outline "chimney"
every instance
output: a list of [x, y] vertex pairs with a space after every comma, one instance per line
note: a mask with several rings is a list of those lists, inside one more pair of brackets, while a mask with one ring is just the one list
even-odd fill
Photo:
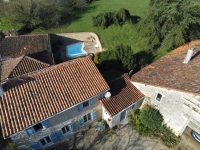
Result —
[[194, 48], [193, 46], [189, 48], [186, 56], [184, 61], [183, 62], [184, 64], [188, 64], [188, 63], [191, 59], [192, 56], [194, 52], [195, 46]]

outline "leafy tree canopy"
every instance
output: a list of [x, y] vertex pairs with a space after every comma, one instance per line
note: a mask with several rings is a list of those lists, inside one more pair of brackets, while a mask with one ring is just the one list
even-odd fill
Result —
[[103, 28], [107, 28], [109, 26], [113, 24], [118, 25], [122, 25], [124, 22], [129, 21], [130, 21], [131, 17], [131, 16], [128, 10], [127, 10], [123, 8], [119, 9], [116, 13], [115, 11], [113, 12], [100, 13], [100, 14], [94, 17], [93, 18], [93, 26], [99, 26]]
[[171, 50], [176, 47], [192, 40], [200, 38], [200, 1], [196, 0], [151, 0], [149, 6], [148, 10], [145, 17], [141, 20], [139, 24], [139, 29], [141, 34], [144, 37], [141, 43], [141, 46], [144, 47], [144, 50], [154, 50], [167, 51]]
[[114, 69], [127, 72], [128, 71], [135, 69], [136, 65], [136, 58], [132, 51], [130, 46], [126, 46], [120, 45], [121, 46], [116, 46], [115, 50], [110, 50], [104, 51], [100, 53], [98, 53], [95, 57], [95, 61], [98, 65], [99, 69], [102, 71], [106, 71], [112, 69]]

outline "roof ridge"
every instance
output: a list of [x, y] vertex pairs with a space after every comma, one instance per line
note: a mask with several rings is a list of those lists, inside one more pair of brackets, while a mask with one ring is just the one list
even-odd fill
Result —
[[[24, 57], [24, 55], [21, 56], [16, 58], [10, 59], [13, 60], [19, 59], [18, 63], [16, 65], [9, 74], [8, 77], [10, 76], [13, 71], [14, 69], [15, 71], [15, 69], [19, 64]], [[21, 57], [21, 58], [20, 59], [20, 57]]]
[[111, 79], [113, 80], [106, 82], [109, 83], [113, 82], [122, 78], [124, 78], [128, 76], [128, 73], [124, 73], [124, 74], [114, 79]]
[[[32, 76], [36, 76], [44, 74], [52, 70], [55, 70], [63, 67], [67, 65], [65, 64], [71, 64], [73, 62], [77, 62], [83, 60], [90, 59], [92, 61], [90, 57], [88, 56], [86, 56], [86, 57], [74, 59], [69, 61], [64, 62], [59, 64], [53, 65], [47, 68], [43, 68], [35, 71], [20, 75], [21, 76], [17, 76], [13, 78], [11, 78], [15, 80], [16, 80], [21, 77], [24, 77], [26, 75]], [[2, 80], [1, 82], [6, 82], [10, 80], [12, 79], [10, 79], [6, 80]]]
[[23, 59], [27, 58], [39, 63], [42, 64], [46, 65], [50, 65], [50, 64], [43, 62], [34, 58], [30, 57], [26, 55], [25, 55]]

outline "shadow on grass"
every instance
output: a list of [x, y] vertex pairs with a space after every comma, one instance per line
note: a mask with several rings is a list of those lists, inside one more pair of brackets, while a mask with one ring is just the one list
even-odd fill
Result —
[[98, 7], [98, 5], [92, 6], [88, 4], [85, 8], [79, 9], [77, 8], [69, 12], [67, 13], [69, 14], [63, 13], [61, 16], [61, 25], [68, 25], [72, 23], [74, 21], [81, 19], [84, 14], [92, 12]]
[[141, 17], [139, 16], [131, 16], [131, 20], [133, 24], [136, 24], [140, 21]]

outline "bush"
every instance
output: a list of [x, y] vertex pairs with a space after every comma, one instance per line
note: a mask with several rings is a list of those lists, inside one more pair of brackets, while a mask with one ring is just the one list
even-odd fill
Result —
[[140, 110], [136, 110], [131, 113], [130, 119], [130, 123], [133, 128], [140, 134], [144, 136], [150, 136], [152, 135], [160, 137], [160, 139], [164, 142], [166, 146], [171, 147], [175, 146], [179, 141], [179, 138], [174, 134], [170, 128], [168, 128], [166, 124], [162, 124], [163, 120], [163, 118], [159, 111], [154, 108], [151, 106], [147, 106]]
[[175, 135], [169, 127], [168, 128], [166, 124], [163, 124], [160, 128], [161, 132], [160, 137], [165, 144], [169, 147], [173, 147], [179, 142], [179, 138]]
[[150, 129], [155, 133], [156, 131], [160, 132], [158, 130], [161, 125], [162, 125], [163, 119], [162, 115], [160, 114], [159, 110], [158, 110], [151, 106], [147, 106], [147, 107], [142, 109], [140, 115], [140, 119], [143, 125]]
[[98, 15], [94, 17], [93, 18], [93, 26], [98, 26], [103, 28], [107, 28], [109, 26], [113, 24], [120, 25], [129, 20], [130, 20], [131, 17], [129, 11], [123, 8], [122, 8], [116, 12], [111, 12], [101, 13]]
[[153, 132], [146, 127], [142, 123], [140, 119], [140, 110], [139, 109], [132, 112], [130, 118], [131, 116], [130, 122], [131, 126], [141, 135], [145, 136], [149, 136], [153, 134]]

